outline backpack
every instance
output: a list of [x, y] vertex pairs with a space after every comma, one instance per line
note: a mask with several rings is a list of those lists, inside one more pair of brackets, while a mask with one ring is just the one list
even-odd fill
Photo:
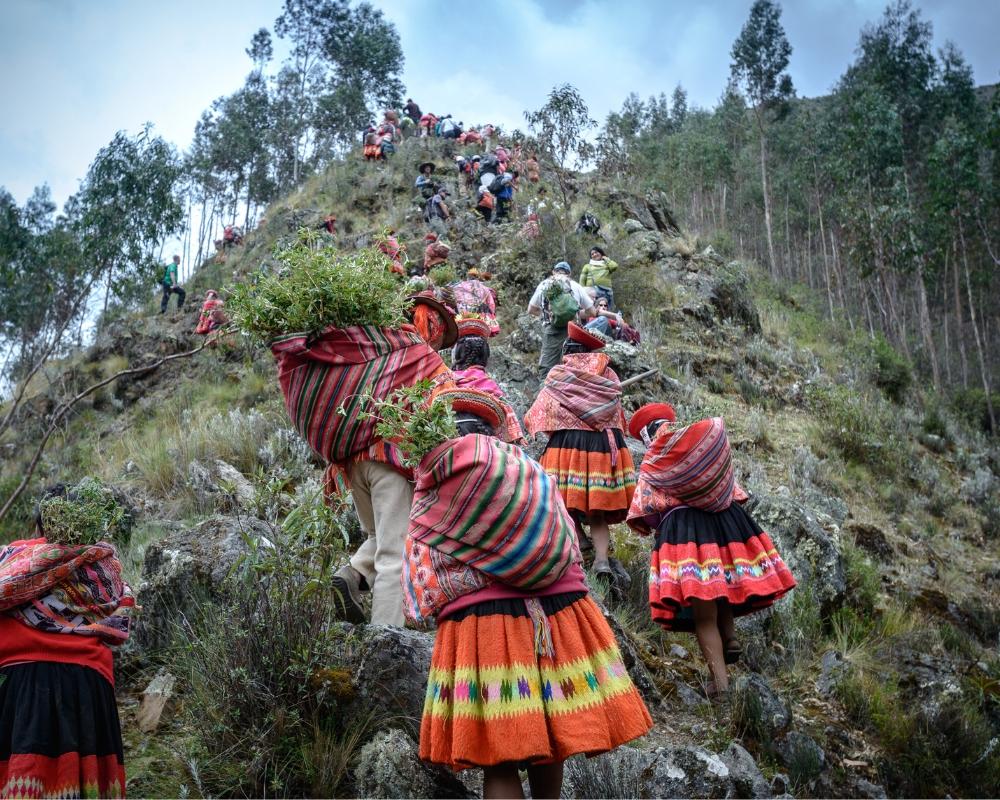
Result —
[[503, 188], [504, 188], [503, 175], [496, 175], [487, 187], [488, 191], [494, 195], [498, 195]]
[[480, 174], [493, 173], [499, 173], [499, 162], [496, 156], [492, 154], [487, 154], [480, 159], [479, 166], [479, 170]]
[[595, 234], [599, 232], [601, 223], [592, 213], [588, 212], [581, 216], [577, 224], [576, 229], [577, 233], [586, 233]]
[[481, 193], [478, 205], [480, 207], [487, 208], [491, 210], [495, 207], [495, 199], [493, 194], [489, 190], [485, 190]]
[[548, 301], [551, 324], [558, 327], [564, 327], [575, 319], [580, 309], [579, 304], [572, 292], [569, 283], [563, 279], [554, 278], [545, 292], [545, 296]]

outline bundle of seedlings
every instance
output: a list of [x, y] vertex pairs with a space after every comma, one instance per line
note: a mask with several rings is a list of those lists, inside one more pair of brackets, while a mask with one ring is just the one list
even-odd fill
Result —
[[448, 372], [445, 363], [406, 320], [406, 310], [411, 301], [402, 294], [385, 255], [372, 248], [344, 254], [321, 242], [315, 232], [302, 231], [297, 242], [275, 253], [278, 269], [257, 276], [255, 282], [234, 289], [229, 305], [235, 325], [253, 340], [268, 344], [278, 363], [278, 376], [287, 411], [296, 430], [323, 459], [340, 464], [378, 441], [374, 420], [363, 415], [362, 398], [384, 399], [395, 390]]

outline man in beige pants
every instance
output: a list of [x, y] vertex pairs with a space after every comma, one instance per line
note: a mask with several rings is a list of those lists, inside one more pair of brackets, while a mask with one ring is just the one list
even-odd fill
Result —
[[349, 622], [360, 623], [366, 621], [360, 595], [365, 587], [372, 590], [371, 623], [403, 627], [405, 621], [401, 583], [402, 563], [413, 494], [413, 485], [406, 476], [389, 464], [372, 460], [355, 460], [347, 467], [353, 500], [360, 524], [367, 537], [347, 564], [335, 574], [331, 582], [338, 594], [337, 603], [341, 615]]

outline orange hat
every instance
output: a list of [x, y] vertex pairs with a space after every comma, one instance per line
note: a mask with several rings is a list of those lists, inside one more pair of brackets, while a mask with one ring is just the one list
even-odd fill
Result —
[[482, 418], [497, 432], [503, 429], [506, 418], [506, 414], [499, 402], [493, 395], [476, 389], [455, 387], [444, 389], [436, 395], [435, 402], [442, 400], [450, 402], [454, 411], [460, 415], [464, 412]]
[[491, 336], [491, 329], [489, 324], [484, 317], [480, 315], [470, 314], [461, 314], [456, 317], [459, 337], [470, 336], [478, 336], [483, 338], [487, 338]]
[[568, 327], [568, 338], [582, 345], [589, 350], [597, 350], [603, 348], [606, 343], [603, 338], [599, 338], [596, 334], [588, 330], [574, 322], [569, 322]]
[[636, 439], [641, 439], [643, 430], [652, 422], [662, 420], [669, 422], [676, 422], [676, 414], [674, 409], [669, 403], [651, 403], [641, 406], [629, 419], [627, 427], [629, 434]]
[[[414, 323], [427, 342], [437, 351], [452, 346], [458, 338], [458, 330], [454, 316], [454, 311], [439, 301], [431, 290], [426, 290], [410, 297], [414, 304]], [[435, 313], [427, 318], [426, 322], [422, 319], [418, 320], [415, 311], [417, 306], [424, 306]]]

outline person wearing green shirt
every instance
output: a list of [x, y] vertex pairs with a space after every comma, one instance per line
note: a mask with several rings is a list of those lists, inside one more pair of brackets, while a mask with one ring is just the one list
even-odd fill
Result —
[[605, 296], [609, 301], [610, 308], [614, 308], [612, 275], [618, 267], [618, 263], [607, 257], [604, 251], [600, 246], [593, 246], [591, 250], [589, 263], [583, 267], [580, 279], [581, 285], [587, 288], [592, 297]]
[[183, 306], [186, 295], [185, 291], [179, 284], [178, 270], [180, 262], [180, 255], [174, 255], [172, 261], [165, 266], [163, 275], [161, 279], [161, 283], [163, 290], [161, 301], [161, 314], [167, 313], [166, 312], [171, 294], [177, 294], [178, 298], [177, 309], [180, 310]]

